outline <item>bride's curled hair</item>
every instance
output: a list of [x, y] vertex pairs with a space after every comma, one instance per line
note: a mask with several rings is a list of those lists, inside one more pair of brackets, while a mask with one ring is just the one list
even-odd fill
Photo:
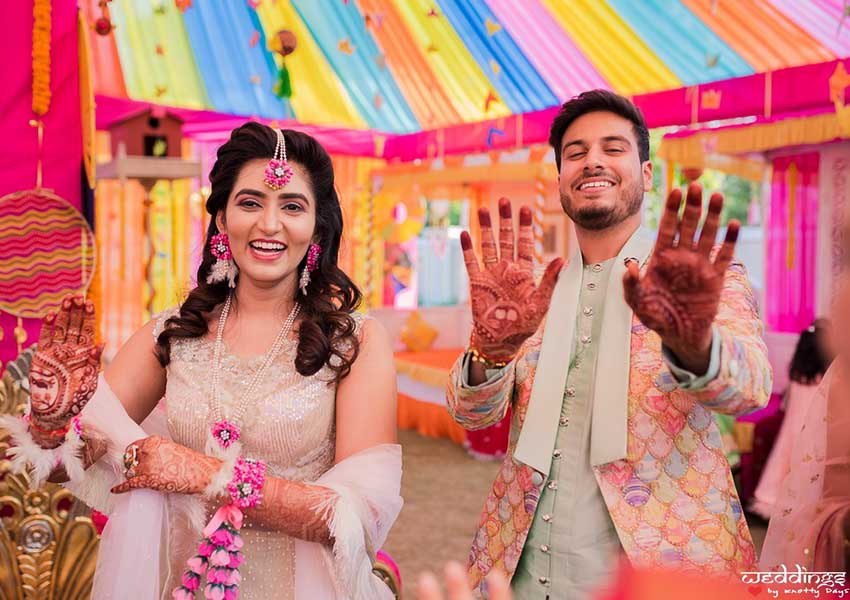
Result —
[[[331, 158], [322, 146], [311, 136], [292, 130], [283, 130], [288, 160], [301, 165], [308, 176], [316, 202], [316, 238], [322, 249], [317, 269], [311, 273], [311, 279], [306, 294], [296, 293], [301, 306], [299, 336], [295, 365], [298, 372], [305, 376], [313, 375], [327, 364], [337, 382], [348, 374], [359, 350], [353, 313], [361, 301], [361, 292], [337, 264], [343, 224], [339, 199], [335, 187]], [[277, 140], [275, 130], [257, 123], [249, 122], [233, 131], [229, 140], [219, 148], [216, 161], [210, 173], [211, 193], [206, 203], [206, 210], [212, 217], [206, 236], [202, 260], [197, 273], [197, 284], [179, 308], [179, 314], [169, 318], [157, 339], [156, 353], [161, 365], [166, 366], [170, 360], [171, 340], [197, 338], [209, 334], [208, 318], [218, 305], [224, 302], [229, 292], [227, 281], [211, 284], [205, 283], [215, 259], [210, 250], [210, 239], [218, 233], [215, 216], [225, 208], [235, 182], [243, 166], [251, 160], [273, 158]], [[303, 270], [307, 256], [298, 265], [298, 274]]]

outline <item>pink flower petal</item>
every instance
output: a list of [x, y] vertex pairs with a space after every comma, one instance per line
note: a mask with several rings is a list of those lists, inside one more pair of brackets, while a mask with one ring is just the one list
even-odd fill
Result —
[[232, 561], [231, 556], [227, 551], [222, 549], [217, 549], [210, 557], [210, 563], [215, 566], [228, 566], [231, 561]]
[[204, 594], [206, 599], [211, 600], [224, 600], [225, 596], [225, 591], [224, 586], [216, 584], [208, 584], [204, 589]]

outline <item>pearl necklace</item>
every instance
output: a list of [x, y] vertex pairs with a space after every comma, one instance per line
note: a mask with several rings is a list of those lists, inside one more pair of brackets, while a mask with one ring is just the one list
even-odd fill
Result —
[[212, 437], [222, 449], [226, 449], [240, 438], [240, 425], [244, 411], [265, 373], [280, 353], [300, 310], [300, 304], [296, 302], [274, 341], [265, 355], [262, 363], [247, 387], [234, 412], [229, 420], [224, 418], [218, 398], [218, 387], [221, 369], [221, 357], [223, 349], [223, 333], [232, 302], [232, 294], [229, 294], [222, 309], [219, 319], [215, 342], [212, 368], [210, 401], [211, 405], [213, 421], [211, 428]]

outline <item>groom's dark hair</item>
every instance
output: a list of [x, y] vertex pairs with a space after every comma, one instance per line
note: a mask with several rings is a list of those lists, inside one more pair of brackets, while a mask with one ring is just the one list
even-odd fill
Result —
[[581, 93], [563, 104], [560, 111], [553, 121], [550, 132], [549, 143], [554, 149], [556, 166], [560, 173], [561, 161], [561, 146], [564, 134], [571, 124], [580, 117], [588, 113], [604, 111], [616, 114], [632, 122], [635, 136], [637, 140], [639, 157], [642, 163], [648, 160], [650, 156], [648, 128], [641, 112], [628, 98], [604, 89], [596, 89]]

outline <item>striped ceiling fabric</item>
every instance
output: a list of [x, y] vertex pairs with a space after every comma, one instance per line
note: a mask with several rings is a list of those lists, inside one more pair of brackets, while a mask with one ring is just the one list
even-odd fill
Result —
[[[850, 23], [843, 23], [845, 0], [525, 0], [521, 4], [508, 0], [234, 0], [116, 0], [109, 5], [116, 28], [107, 38], [91, 32], [97, 94], [246, 117], [295, 120], [304, 124], [392, 133], [409, 133], [545, 110], [586, 89], [605, 87], [627, 95], [644, 94], [850, 56]], [[292, 97], [281, 99], [273, 92], [283, 60], [273, 49], [278, 31], [291, 30], [297, 38], [297, 49], [284, 60], [292, 81]], [[96, 0], [80, 0], [89, 22], [101, 15]]]

